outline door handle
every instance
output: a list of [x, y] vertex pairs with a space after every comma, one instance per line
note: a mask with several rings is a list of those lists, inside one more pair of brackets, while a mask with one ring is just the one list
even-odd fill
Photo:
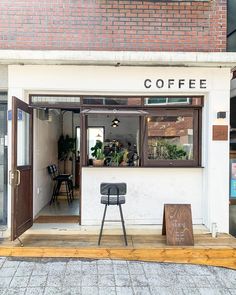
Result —
[[[19, 170], [15, 170], [13, 173], [11, 169], [9, 172], [9, 185], [19, 186], [20, 184], [20, 172]], [[15, 178], [16, 180], [15, 176], [17, 173], [17, 183], [15, 183]]]
[[16, 186], [19, 186], [20, 184], [21, 179], [20, 178], [20, 171], [18, 170], [16, 170], [17, 174], [17, 181]]

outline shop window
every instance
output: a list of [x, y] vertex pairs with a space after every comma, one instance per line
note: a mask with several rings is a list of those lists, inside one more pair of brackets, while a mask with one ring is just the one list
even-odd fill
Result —
[[[117, 166], [121, 167], [128, 166], [139, 166], [139, 134], [140, 118], [138, 115], [128, 116], [123, 114], [118, 116], [117, 114], [114, 116], [112, 111], [110, 114], [100, 114], [98, 115], [94, 114], [88, 115], [87, 120], [88, 127], [87, 128], [87, 153], [88, 165], [94, 165], [94, 160], [104, 160], [103, 166]], [[99, 126], [103, 125], [103, 127], [89, 127], [92, 126]]]
[[144, 166], [198, 166], [200, 161], [199, 152], [199, 114], [200, 110], [196, 109], [167, 109], [163, 108], [151, 111], [149, 116], [146, 118], [144, 130], [145, 134], [144, 139], [144, 150], [143, 154], [144, 158]]
[[[84, 158], [84, 164], [93, 165], [93, 159], [97, 157], [91, 154], [98, 149], [103, 151], [104, 166], [131, 166], [154, 167], [198, 167], [201, 163], [200, 147], [201, 129], [201, 109], [203, 105], [203, 96], [151, 96], [147, 97], [82, 97], [83, 104], [82, 113], [86, 118], [86, 158]], [[103, 133], [103, 137], [98, 146], [96, 146], [97, 140], [98, 129], [102, 127], [96, 127], [92, 136], [90, 130], [91, 126], [103, 126]], [[116, 107], [116, 102], [126, 102]], [[128, 108], [127, 106], [133, 104], [135, 106]], [[139, 107], [136, 106], [140, 103]]]

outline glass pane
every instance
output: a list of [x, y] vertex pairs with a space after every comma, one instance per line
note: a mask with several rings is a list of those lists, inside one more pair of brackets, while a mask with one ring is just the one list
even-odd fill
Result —
[[92, 155], [93, 151], [91, 151], [91, 148], [95, 146], [97, 140], [101, 141], [103, 144], [104, 140], [104, 131], [103, 127], [89, 127], [88, 130], [88, 154], [89, 158], [93, 159], [94, 157]]
[[130, 98], [124, 97], [119, 97], [121, 98], [113, 97], [87, 97], [83, 98], [83, 104], [88, 105], [102, 105], [127, 106], [140, 106], [141, 104], [141, 98], [139, 97], [128, 97]]
[[145, 105], [150, 105], [150, 106], [154, 105], [158, 106], [163, 105], [196, 105], [201, 106], [203, 101], [202, 98], [203, 97], [177, 97], [179, 96], [173, 97], [163, 97], [160, 96], [156, 97], [151, 97], [145, 98]]
[[149, 117], [147, 121], [148, 131], [148, 159], [157, 160], [193, 160], [193, 118], [191, 114], [185, 115], [180, 115], [172, 114], [174, 115], [155, 116]]
[[[88, 116], [88, 120], [87, 122], [88, 126], [98, 126], [96, 127], [88, 127], [88, 146], [87, 153], [89, 161], [89, 165], [93, 165], [93, 158], [92, 153], [96, 155], [95, 150], [100, 149], [99, 150], [98, 155], [100, 158], [104, 158], [104, 166], [139, 166], [139, 142], [140, 138], [139, 131], [139, 124], [140, 120], [139, 116], [121, 116], [118, 118], [112, 114], [102, 115], [97, 115], [93, 114]], [[100, 140], [103, 144], [95, 146], [97, 140]], [[91, 152], [91, 147], [96, 148], [94, 149]], [[114, 122], [117, 122], [114, 126]], [[102, 150], [99, 148], [102, 147]]]
[[30, 115], [22, 110], [21, 109], [17, 109], [17, 166], [22, 166], [31, 164], [30, 163], [29, 150], [30, 152], [29, 139], [29, 127]]
[[235, 33], [233, 33], [229, 38], [228, 36], [227, 43], [228, 41], [227, 46], [227, 50], [231, 52], [235, 52], [236, 50], [236, 30]]
[[5, 92], [0, 92], [0, 102], [7, 102], [7, 93]]
[[69, 104], [72, 105], [76, 105], [80, 104], [80, 97], [76, 96], [46, 96], [40, 95], [36, 96], [35, 95], [31, 96], [31, 104], [34, 105], [44, 105], [42, 106], [49, 105], [56, 105], [54, 106], [61, 104], [65, 105]]

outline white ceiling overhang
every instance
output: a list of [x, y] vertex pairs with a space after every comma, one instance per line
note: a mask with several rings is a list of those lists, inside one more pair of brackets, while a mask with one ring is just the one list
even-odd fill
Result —
[[169, 66], [202, 67], [227, 67], [232, 69], [236, 67], [236, 53], [228, 52], [152, 52], [130, 51], [79, 51], [47, 50], [43, 51], [39, 50], [0, 50], [0, 64], [13, 65], [89, 65], [122, 66]]

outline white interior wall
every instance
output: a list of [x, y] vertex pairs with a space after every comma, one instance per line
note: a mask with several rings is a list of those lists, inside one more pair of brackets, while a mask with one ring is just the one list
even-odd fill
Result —
[[38, 119], [36, 114], [37, 110], [34, 110], [34, 157], [33, 159], [34, 163], [33, 184], [34, 182], [33, 191], [34, 198], [33, 201], [33, 216], [35, 216], [50, 200], [52, 193], [53, 183], [49, 175], [47, 170], [47, 166], [51, 164], [58, 164], [58, 153], [57, 144], [59, 137], [61, 133], [60, 126], [59, 116], [53, 113], [52, 114], [51, 121], [45, 121]]
[[94, 126], [95, 127], [105, 127], [104, 130], [105, 132], [104, 137], [105, 141], [108, 138], [111, 142], [114, 138], [115, 140], [119, 139], [121, 143], [125, 146], [127, 146], [127, 141], [131, 142], [131, 144], [136, 144], [136, 139], [137, 129], [139, 129], [139, 117], [116, 116], [120, 121], [119, 126], [115, 128], [111, 126], [113, 118], [114, 120], [114, 115], [89, 115], [88, 118], [88, 126], [90, 127]]

